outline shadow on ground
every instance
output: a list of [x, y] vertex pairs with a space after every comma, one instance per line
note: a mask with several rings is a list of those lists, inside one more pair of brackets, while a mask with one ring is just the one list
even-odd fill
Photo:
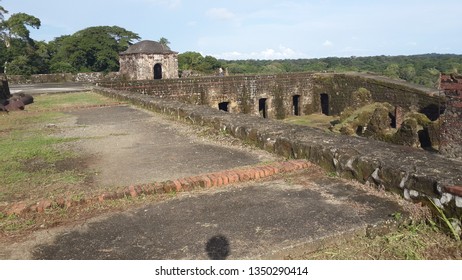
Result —
[[[221, 190], [191, 195], [185, 194], [178, 198], [157, 204], [101, 218], [59, 235], [52, 243], [38, 245], [33, 250], [33, 259], [224, 259], [280, 258], [294, 250], [307, 249], [311, 244], [358, 230], [363, 230], [369, 225], [376, 225], [389, 219], [392, 214], [403, 210], [395, 202], [373, 195], [337, 179], [321, 180], [312, 177], [310, 182], [303, 185], [290, 183], [285, 180], [279, 180], [271, 182], [256, 182], [240, 187], [232, 187]], [[303, 177], [309, 180], [310, 174], [304, 173]]]

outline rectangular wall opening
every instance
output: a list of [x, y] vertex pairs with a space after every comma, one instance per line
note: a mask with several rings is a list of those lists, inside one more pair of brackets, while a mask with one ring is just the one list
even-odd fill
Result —
[[302, 115], [300, 113], [300, 95], [294, 95], [293, 98], [293, 115], [298, 116]]
[[322, 114], [329, 116], [329, 95], [324, 93], [320, 95], [321, 111]]
[[266, 118], [267, 118], [267, 98], [262, 98], [260, 99], [259, 100], [259, 113], [261, 117]]
[[231, 102], [222, 102], [218, 104], [218, 109], [222, 111], [229, 112], [229, 103]]

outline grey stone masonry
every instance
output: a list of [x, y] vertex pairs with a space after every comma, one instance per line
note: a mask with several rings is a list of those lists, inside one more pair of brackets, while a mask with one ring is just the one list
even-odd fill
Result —
[[170, 116], [174, 119], [191, 123], [195, 125], [207, 126], [226, 133], [260, 148], [289, 158], [306, 159], [322, 167], [329, 172], [334, 172], [341, 177], [354, 179], [360, 182], [398, 193], [407, 199], [426, 203], [431, 200], [444, 209], [447, 215], [460, 217], [462, 210], [460, 201], [462, 194], [462, 162], [446, 158], [440, 155], [407, 147], [389, 144], [369, 139], [339, 135], [312, 128], [287, 124], [269, 119], [264, 119], [253, 115], [227, 113], [207, 106], [187, 104], [178, 101], [168, 100], [131, 92], [113, 90], [105, 88], [94, 88], [97, 92], [110, 97], [131, 102], [135, 105]]

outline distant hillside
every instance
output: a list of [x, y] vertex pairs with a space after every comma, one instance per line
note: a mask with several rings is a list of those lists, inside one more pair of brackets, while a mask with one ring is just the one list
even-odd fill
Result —
[[374, 73], [430, 87], [436, 87], [440, 72], [453, 73], [462, 73], [462, 55], [446, 54], [425, 54], [424, 55], [398, 56], [349, 57], [345, 58], [332, 57], [315, 59], [298, 59], [276, 60], [220, 60], [223, 67], [228, 69], [229, 74], [285, 73], [283, 72], [305, 72], [309, 71], [318, 72], [345, 72], [349, 71], [366, 72]]

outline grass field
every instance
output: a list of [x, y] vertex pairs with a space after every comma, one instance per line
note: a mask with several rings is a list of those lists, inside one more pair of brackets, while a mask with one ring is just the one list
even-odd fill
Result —
[[0, 188], [0, 201], [9, 202], [20, 200], [27, 200], [53, 196], [57, 192], [68, 191], [73, 186], [83, 183], [86, 177], [86, 171], [72, 168], [71, 162], [79, 160], [79, 155], [71, 151], [62, 148], [62, 144], [80, 139], [78, 138], [61, 138], [54, 135], [59, 129], [57, 125], [68, 117], [60, 111], [77, 107], [114, 103], [114, 101], [94, 93], [82, 93], [43, 95], [35, 96], [35, 103], [27, 106], [27, 110], [0, 114], [0, 177], [2, 181]]

